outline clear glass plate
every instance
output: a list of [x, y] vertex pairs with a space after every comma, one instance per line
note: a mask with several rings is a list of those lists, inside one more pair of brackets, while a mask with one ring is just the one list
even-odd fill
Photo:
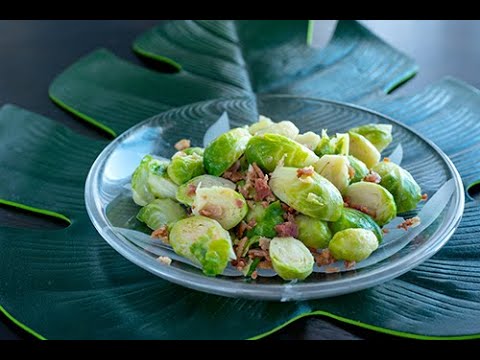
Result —
[[[131, 261], [152, 273], [172, 282], [197, 290], [226, 296], [268, 300], [291, 301], [327, 297], [353, 292], [376, 285], [403, 274], [437, 252], [449, 239], [460, 222], [464, 205], [464, 192], [460, 176], [451, 161], [436, 145], [395, 120], [363, 108], [337, 102], [289, 96], [276, 95], [259, 97], [255, 99], [221, 100], [200, 103], [170, 110], [143, 122], [125, 132], [105, 148], [93, 165], [87, 178], [85, 190], [86, 207], [92, 222], [103, 238], [117, 251]], [[287, 119], [294, 122], [302, 132], [311, 131], [319, 133], [326, 127], [331, 135], [365, 123], [389, 123], [393, 125], [394, 142], [381, 153], [399, 163], [413, 175], [429, 198], [427, 202], [420, 203], [416, 211], [406, 214], [409, 218], [418, 213], [422, 221], [420, 225], [407, 231], [395, 227], [404, 219], [398, 218], [387, 226], [390, 230], [379, 249], [368, 259], [359, 263], [352, 269], [345, 269], [341, 263], [328, 267], [315, 267], [314, 272], [303, 282], [286, 282], [270, 271], [264, 271], [256, 280], [246, 279], [232, 268], [227, 268], [223, 275], [215, 277], [206, 277], [197, 266], [177, 255], [167, 246], [150, 238], [151, 231], [135, 219], [139, 208], [131, 199], [130, 181], [131, 175], [143, 156], [150, 153], [169, 158], [176, 152], [173, 145], [182, 138], [192, 139], [192, 146], [202, 146], [212, 138], [228, 129], [228, 122], [221, 114], [228, 112], [231, 128], [256, 121], [259, 113], [278, 121]], [[156, 260], [160, 255], [168, 256], [174, 260], [169, 267]]]

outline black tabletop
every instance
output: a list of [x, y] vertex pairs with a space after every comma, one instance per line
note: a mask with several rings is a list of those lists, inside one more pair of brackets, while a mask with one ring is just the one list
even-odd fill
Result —
[[[124, 20], [94, 21], [0, 21], [0, 48], [2, 52], [0, 60], [0, 105], [12, 103], [54, 119], [84, 134], [97, 138], [102, 136], [99, 132], [74, 118], [57, 107], [48, 99], [47, 92], [48, 86], [54, 77], [80, 57], [99, 47], [106, 47], [118, 55], [134, 63], [142, 63], [131, 51], [131, 43], [137, 35], [158, 23], [157, 21]], [[480, 31], [480, 21], [453, 21], [443, 20], [421, 21], [415, 20], [393, 21], [368, 20], [363, 23], [392, 45], [414, 58], [421, 69], [418, 75], [395, 92], [403, 94], [413, 93], [446, 75], [455, 76], [480, 88], [480, 73], [477, 68], [480, 63], [480, 46], [478, 42]], [[314, 316], [297, 320], [266, 339], [366, 339], [391, 337], [335, 321]], [[33, 218], [15, 210], [0, 207], [0, 225], [13, 223], [18, 225], [51, 227], [57, 226], [40, 218]], [[32, 337], [10, 323], [4, 316], [0, 316], [0, 339], [22, 339]]]

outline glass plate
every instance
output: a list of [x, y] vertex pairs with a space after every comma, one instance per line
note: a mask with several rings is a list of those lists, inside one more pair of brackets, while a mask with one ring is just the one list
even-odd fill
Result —
[[[131, 261], [152, 273], [172, 282], [194, 289], [219, 295], [257, 299], [287, 301], [327, 297], [353, 292], [376, 285], [403, 274], [437, 252], [453, 234], [461, 219], [464, 203], [464, 193], [460, 176], [449, 158], [434, 144], [404, 125], [380, 114], [360, 107], [331, 101], [278, 95], [269, 95], [254, 99], [218, 100], [190, 105], [164, 112], [130, 129], [117, 138], [103, 150], [93, 165], [87, 178], [85, 190], [86, 207], [92, 222], [103, 238], [117, 251]], [[298, 126], [301, 132], [312, 131], [319, 133], [326, 127], [331, 135], [365, 123], [392, 123], [394, 142], [381, 153], [399, 163], [413, 175], [429, 198], [428, 202], [421, 202], [417, 210], [405, 215], [409, 217], [419, 214], [422, 221], [420, 225], [407, 231], [395, 227], [404, 219], [398, 218], [387, 226], [390, 230], [379, 249], [368, 259], [359, 263], [352, 269], [344, 269], [342, 262], [328, 267], [315, 267], [314, 272], [303, 282], [285, 282], [271, 271], [264, 271], [256, 280], [246, 279], [233, 268], [227, 268], [223, 275], [215, 277], [206, 277], [197, 266], [177, 255], [166, 245], [149, 237], [151, 231], [134, 218], [140, 208], [131, 201], [130, 181], [131, 175], [143, 156], [150, 153], [169, 158], [176, 152], [173, 146], [179, 139], [190, 138], [193, 146], [200, 146], [228, 128], [227, 116], [220, 117], [224, 112], [228, 113], [231, 128], [256, 121], [259, 113], [278, 121], [288, 119]], [[160, 255], [168, 256], [174, 260], [169, 267], [156, 260]]]

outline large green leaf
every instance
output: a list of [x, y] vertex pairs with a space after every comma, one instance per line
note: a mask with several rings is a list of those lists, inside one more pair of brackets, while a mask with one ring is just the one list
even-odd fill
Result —
[[[63, 214], [73, 223], [67, 229], [52, 231], [10, 228], [6, 226], [0, 227], [0, 303], [7, 312], [21, 323], [48, 338], [130, 338], [250, 338], [269, 332], [296, 318], [314, 313], [328, 316], [360, 326], [409, 337], [480, 337], [480, 249], [477, 243], [480, 227], [478, 202], [467, 202], [463, 219], [454, 236], [438, 254], [405, 275], [382, 285], [356, 293], [334, 298], [304, 302], [281, 303], [225, 298], [193, 291], [159, 279], [127, 261], [102, 240], [91, 225], [84, 208], [82, 185], [91, 162], [105, 144], [75, 134], [57, 123], [12, 106], [5, 106], [0, 113], [0, 180], [9, 186], [0, 188], [0, 198]], [[467, 182], [480, 176], [480, 170], [475, 153], [478, 148], [480, 97], [479, 91], [450, 78], [432, 86], [416, 96], [377, 101], [372, 106], [409, 123], [444, 148], [451, 157]], [[200, 112], [204, 105], [200, 103], [184, 107], [183, 111]], [[221, 107], [236, 109], [238, 100], [223, 100]]]
[[143, 55], [181, 67], [181, 71], [174, 74], [163, 74], [128, 63], [104, 49], [93, 52], [71, 66], [55, 79], [50, 88], [50, 96], [56, 103], [114, 135], [124, 131], [136, 123], [167, 109], [200, 101], [217, 98], [251, 97], [255, 93], [283, 93], [355, 101], [385, 93], [415, 74], [416, 68], [412, 60], [383, 42], [355, 21], [340, 21], [332, 42], [323, 50], [310, 47], [306, 44], [308, 21], [294, 20], [210, 21], [174, 21], [165, 23], [143, 35], [135, 42], [134, 49]]

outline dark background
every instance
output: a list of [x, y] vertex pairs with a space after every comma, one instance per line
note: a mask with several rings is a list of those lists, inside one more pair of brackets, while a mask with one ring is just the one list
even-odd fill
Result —
[[[0, 106], [6, 103], [12, 103], [59, 121], [80, 132], [97, 138], [102, 136], [99, 132], [85, 123], [77, 120], [54, 105], [48, 98], [47, 90], [53, 78], [80, 57], [99, 47], [106, 47], [121, 57], [138, 64], [143, 64], [131, 51], [131, 44], [137, 35], [155, 25], [159, 21], [129, 20], [103, 20], [67, 20], [29, 21], [0, 21]], [[361, 22], [368, 27], [387, 42], [415, 59], [420, 69], [417, 76], [394, 92], [400, 94], [406, 94], [418, 92], [427, 85], [447, 75], [455, 76], [475, 86], [480, 88], [480, 44], [478, 40], [480, 33], [480, 21], [442, 20], [421, 21], [417, 20], [365, 20]], [[298, 320], [266, 339], [358, 339], [391, 338], [391, 336], [379, 334], [335, 321], [312, 316]], [[35, 218], [20, 211], [0, 207], [0, 225], [4, 224], [39, 227], [52, 227], [61, 226], [39, 218]], [[10, 323], [4, 316], [0, 315], [0, 339], [19, 339], [32, 337]]]

